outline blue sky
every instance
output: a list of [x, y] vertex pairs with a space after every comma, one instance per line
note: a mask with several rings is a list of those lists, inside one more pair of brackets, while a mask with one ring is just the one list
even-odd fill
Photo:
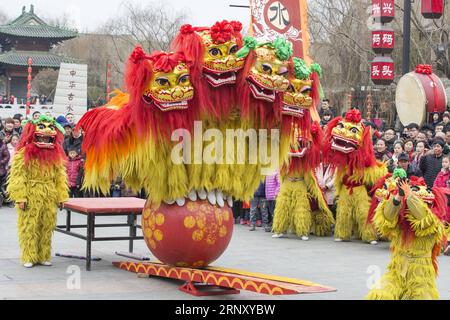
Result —
[[[28, 12], [30, 4], [34, 4], [36, 14], [41, 16], [54, 18], [59, 17], [65, 14], [70, 17], [74, 26], [81, 32], [91, 32], [110, 18], [120, 14], [120, 10], [124, 0], [74, 0], [70, 1], [52, 0], [17, 0], [13, 1], [0, 1], [0, 9], [7, 14], [10, 18], [14, 18], [21, 14], [22, 7], [26, 6]], [[248, 5], [248, 0], [166, 0], [162, 3], [166, 3], [173, 8], [186, 10], [186, 12], [190, 18], [188, 22], [194, 25], [209, 25], [218, 20], [227, 19], [232, 19], [241, 21], [244, 25], [248, 25], [250, 20], [250, 13], [249, 9], [235, 8], [229, 8], [230, 4]], [[132, 0], [132, 3], [140, 4], [144, 5], [153, 1], [149, 0]]]

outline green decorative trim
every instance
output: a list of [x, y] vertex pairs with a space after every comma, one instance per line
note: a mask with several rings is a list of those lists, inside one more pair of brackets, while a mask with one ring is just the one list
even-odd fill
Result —
[[251, 50], [254, 50], [257, 46], [257, 42], [255, 38], [248, 36], [243, 38], [243, 46], [236, 54], [237, 57], [239, 58], [243, 58], [247, 57]]
[[309, 78], [311, 74], [311, 69], [307, 67], [307, 66], [304, 60], [296, 57], [293, 58], [294, 70], [294, 74], [297, 79], [304, 80], [309, 79]]
[[289, 59], [293, 54], [293, 45], [289, 40], [288, 42], [285, 38], [279, 37], [272, 44], [272, 45], [275, 49], [276, 53], [276, 55], [280, 60], [285, 61]]
[[393, 177], [394, 179], [397, 178], [407, 178], [407, 174], [405, 170], [401, 168], [396, 168], [393, 173]]
[[275, 49], [275, 53], [278, 59], [285, 61], [291, 57], [293, 53], [293, 47], [292, 43], [281, 37], [277, 38], [274, 42], [264, 42], [258, 43], [256, 39], [252, 37], [244, 37], [243, 42], [243, 47], [235, 54], [239, 58], [243, 58], [247, 57], [249, 53], [259, 47], [268, 46]]
[[313, 63], [313, 65], [312, 63], [310, 67], [311, 73], [312, 73], [316, 72], [320, 78], [321, 76], [322, 78], [322, 70], [321, 66], [317, 63]]
[[22, 121], [22, 125], [27, 125], [25, 124], [31, 123], [35, 125], [37, 125], [41, 122], [49, 122], [56, 126], [57, 129], [63, 134], [65, 134], [65, 129], [53, 118], [49, 117], [45, 115], [40, 115], [39, 119], [35, 120], [24, 120]]

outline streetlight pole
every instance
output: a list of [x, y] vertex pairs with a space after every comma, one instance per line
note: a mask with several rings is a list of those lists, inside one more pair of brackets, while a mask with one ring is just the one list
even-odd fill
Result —
[[402, 66], [402, 76], [410, 72], [410, 52], [411, 20], [411, 0], [404, 0], [404, 8], [403, 31], [403, 43]]

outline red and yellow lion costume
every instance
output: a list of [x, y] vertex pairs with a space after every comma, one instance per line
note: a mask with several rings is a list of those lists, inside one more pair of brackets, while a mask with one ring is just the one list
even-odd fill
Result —
[[337, 170], [335, 182], [337, 201], [337, 206], [335, 236], [336, 241], [349, 240], [354, 235], [366, 242], [376, 244], [377, 236], [374, 226], [367, 221], [371, 201], [368, 192], [375, 183], [388, 172], [384, 164], [377, 162], [374, 154], [370, 128], [362, 124], [361, 113], [357, 110], [349, 110], [344, 118], [339, 117], [334, 119], [328, 124], [324, 149], [325, 159]]

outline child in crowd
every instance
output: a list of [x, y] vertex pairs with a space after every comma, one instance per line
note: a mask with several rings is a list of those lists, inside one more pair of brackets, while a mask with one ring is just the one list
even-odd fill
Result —
[[449, 180], [450, 176], [450, 156], [448, 155], [444, 155], [442, 159], [442, 168], [441, 170], [437, 176], [433, 186], [443, 188], [447, 188], [447, 181]]
[[242, 207], [242, 214], [240, 222], [241, 225], [247, 225], [251, 222], [249, 220], [250, 212], [250, 202], [245, 202], [244, 200]]
[[10, 159], [8, 165], [8, 171], [11, 166], [12, 160], [14, 156], [16, 151], [16, 147], [18, 144], [20, 140], [20, 138], [18, 134], [13, 134], [11, 140], [11, 142], [7, 144], [7, 147], [10, 155]]
[[271, 224], [273, 220], [274, 213], [276, 201], [277, 196], [280, 190], [280, 179], [279, 174], [280, 173], [276, 172], [274, 174], [266, 176], [265, 185], [265, 190], [267, 203], [269, 220], [269, 224]]
[[71, 198], [80, 197], [80, 189], [82, 184], [83, 162], [82, 158], [80, 157], [76, 148], [74, 148], [69, 150], [68, 155], [68, 161], [66, 166], [69, 185], [70, 190], [69, 195]]

